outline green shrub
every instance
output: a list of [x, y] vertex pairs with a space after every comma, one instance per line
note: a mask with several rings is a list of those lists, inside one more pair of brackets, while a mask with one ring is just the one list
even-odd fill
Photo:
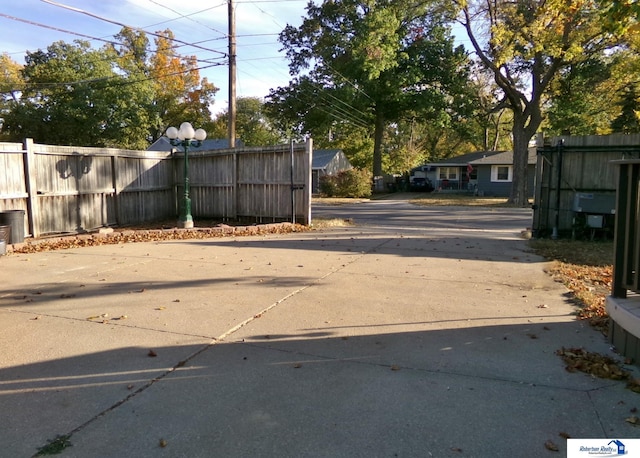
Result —
[[326, 175], [320, 178], [319, 183], [319, 188], [321, 193], [328, 197], [361, 198], [366, 198], [370, 197], [372, 192], [371, 187], [371, 174], [365, 170], [355, 168], [340, 172], [335, 175]]

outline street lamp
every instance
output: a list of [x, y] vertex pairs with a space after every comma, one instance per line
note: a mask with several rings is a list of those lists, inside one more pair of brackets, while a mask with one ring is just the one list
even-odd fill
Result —
[[202, 129], [194, 130], [192, 126], [189, 122], [183, 122], [180, 126], [179, 130], [174, 127], [169, 127], [166, 131], [166, 135], [169, 139], [171, 145], [176, 146], [182, 146], [184, 149], [184, 190], [182, 206], [178, 223], [180, 228], [193, 228], [194, 225], [191, 213], [191, 201], [189, 195], [188, 153], [189, 147], [198, 147], [202, 145], [202, 141], [206, 138], [206, 132]]

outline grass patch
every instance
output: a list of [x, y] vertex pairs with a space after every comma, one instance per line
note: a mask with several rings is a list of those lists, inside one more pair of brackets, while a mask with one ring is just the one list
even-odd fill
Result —
[[319, 203], [325, 205], [338, 206], [361, 203], [368, 201], [371, 199], [361, 198], [349, 198], [327, 197], [312, 197], [312, 203]]
[[345, 227], [352, 226], [355, 224], [351, 218], [347, 219], [335, 218], [313, 218], [311, 222], [311, 226], [315, 229], [327, 228], [336, 227]]
[[552, 262], [547, 271], [555, 280], [561, 282], [570, 290], [572, 299], [579, 308], [577, 315], [580, 319], [588, 320], [590, 324], [605, 334], [608, 332], [609, 318], [606, 311], [605, 300], [611, 290], [613, 254], [613, 242], [533, 239], [528, 242], [535, 253], [544, 257]]
[[58, 435], [55, 439], [51, 440], [48, 444], [38, 449], [38, 453], [34, 456], [39, 456], [54, 455], [62, 453], [64, 450], [72, 445], [70, 441], [70, 435]]
[[409, 200], [412, 204], [426, 206], [471, 206], [494, 207], [513, 207], [513, 205], [508, 203], [508, 199], [503, 197], [504, 198], [481, 197], [472, 195], [462, 194], [436, 193], [429, 194], [420, 194], [420, 196]]

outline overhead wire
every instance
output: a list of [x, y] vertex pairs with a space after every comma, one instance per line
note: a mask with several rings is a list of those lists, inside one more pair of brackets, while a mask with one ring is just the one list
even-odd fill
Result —
[[[153, 32], [146, 31], [139, 27], [131, 26], [121, 22], [106, 18], [101, 16], [84, 10], [59, 3], [52, 0], [39, 0], [42, 2], [58, 7], [72, 11], [92, 17], [96, 19], [123, 27], [127, 27], [137, 31], [161, 38], [165, 38], [163, 35]], [[203, 47], [199, 45], [187, 42], [174, 38], [173, 41], [188, 46], [202, 50], [219, 54], [228, 57], [227, 53], [210, 48]]]
[[[184, 15], [178, 11], [175, 10], [155, 0], [147, 0], [156, 5], [166, 9], [178, 15], [179, 17], [170, 20], [172, 21], [184, 18], [202, 26], [210, 30], [220, 34], [225, 38], [228, 38], [229, 36], [227, 32], [223, 32], [209, 26], [197, 20], [192, 18], [193, 14], [188, 15]], [[225, 3], [218, 5], [216, 8], [223, 5], [226, 5], [226, 1]]]
[[[322, 90], [320, 90], [320, 97], [313, 102], [321, 101], [325, 109], [316, 103], [315, 108], [335, 118], [352, 123], [360, 127], [366, 127], [370, 125], [361, 118], [367, 115], [348, 103]], [[226, 39], [229, 36], [218, 30], [209, 27], [199, 21], [193, 21], [200, 25], [222, 35], [222, 36], [196, 42], [186, 42], [182, 40], [174, 39], [173, 41], [180, 44], [173, 46], [177, 48], [187, 46], [209, 52], [219, 53], [226, 58], [226, 53], [199, 45], [202, 43]], [[51, 0], [40, 0], [45, 3], [86, 15], [110, 23], [125, 27], [158, 37], [159, 34], [149, 32], [139, 27], [134, 27], [76, 8], [61, 4]], [[93, 40], [97, 40], [114, 45], [122, 44], [115, 41], [83, 34], [37, 23], [33, 21], [23, 20], [22, 22], [45, 27]], [[270, 16], [277, 26], [282, 27], [274, 16], [257, 5], [259, 3], [269, 3], [300, 2], [301, 0], [253, 0], [249, 1], [238, 1], [237, 3], [251, 4], [264, 14]], [[165, 8], [180, 16], [175, 18], [145, 27], [147, 28], [185, 18], [222, 6], [227, 2], [186, 15], [167, 7], [154, 0], [149, 1]], [[198, 59], [199, 62], [205, 62], [211, 65], [197, 67], [197, 71], [226, 64], [222, 62], [213, 63], [206, 59]], [[89, 83], [117, 78], [116, 76], [92, 80], [86, 80], [75, 82], [54, 84], [75, 84]], [[236, 37], [278, 36], [279, 33], [258, 33], [256, 34], [240, 34]], [[368, 97], [368, 95], [340, 73], [336, 72], [343, 80]], [[261, 57], [252, 59], [242, 59], [246, 62], [253, 60], [276, 60], [284, 57]], [[134, 84], [151, 78], [133, 80], [128, 83], [124, 81], [118, 84]], [[245, 71], [241, 71], [254, 79], [258, 77]], [[247, 45], [245, 46], [254, 46], [265, 45], [264, 43]], [[321, 85], [317, 84], [317, 89], [323, 89]], [[11, 19], [9, 15], [1, 14]], [[274, 67], [281, 71], [280, 67]]]

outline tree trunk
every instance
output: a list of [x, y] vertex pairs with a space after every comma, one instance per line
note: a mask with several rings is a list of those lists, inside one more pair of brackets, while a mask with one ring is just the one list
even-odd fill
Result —
[[373, 177], [382, 176], [382, 143], [384, 131], [385, 124], [384, 115], [380, 107], [376, 107], [376, 114], [375, 125], [374, 140], [373, 163]]
[[513, 139], [513, 168], [512, 185], [509, 203], [522, 207], [526, 207], [529, 205], [528, 198], [528, 148], [530, 136], [527, 129], [524, 124], [525, 120], [523, 116], [514, 113], [514, 119], [512, 131]]

